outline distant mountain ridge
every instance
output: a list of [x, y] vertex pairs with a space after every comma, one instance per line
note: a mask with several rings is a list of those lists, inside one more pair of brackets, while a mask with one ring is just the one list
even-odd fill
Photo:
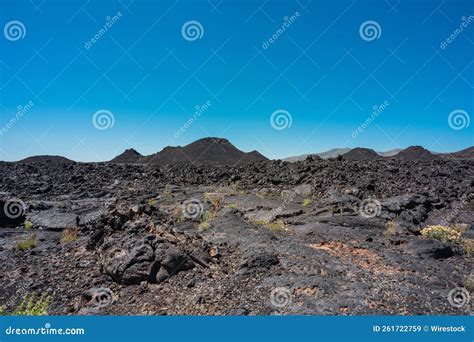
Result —
[[311, 154], [307, 154], [285, 158], [284, 161], [293, 162], [304, 160], [310, 156], [318, 156], [324, 159], [333, 158], [340, 156], [347, 160], [381, 160], [391, 158], [405, 160], [419, 160], [426, 161], [440, 159], [474, 159], [474, 146], [465, 149], [457, 152], [449, 153], [439, 153], [427, 150], [421, 146], [411, 146], [405, 149], [394, 149], [387, 151], [375, 151], [371, 149], [359, 147], [355, 148], [336, 148], [323, 152]]
[[324, 159], [335, 158], [340, 155], [342, 155], [350, 151], [352, 149], [350, 148], [335, 148], [324, 152], [311, 154], [305, 154], [297, 156], [285, 158], [284, 157], [283, 161], [294, 162], [304, 160], [308, 157], [311, 156], [317, 156]]
[[[257, 151], [243, 152], [237, 148], [224, 138], [206, 137], [195, 141], [185, 146], [168, 146], [156, 153], [146, 156], [141, 154], [133, 148], [128, 149], [108, 162], [122, 164], [145, 164], [158, 165], [190, 163], [217, 165], [233, 165], [270, 160]], [[474, 146], [456, 152], [446, 153], [437, 153], [426, 149], [421, 146], [411, 146], [405, 149], [395, 149], [383, 152], [377, 152], [371, 149], [361, 147], [353, 148], [336, 148], [323, 152], [311, 154], [307, 154], [285, 158], [283, 161], [294, 162], [300, 161], [312, 156], [324, 159], [341, 157], [346, 160], [378, 160], [391, 159], [428, 161], [432, 160], [467, 159], [474, 159]], [[61, 156], [49, 155], [37, 155], [20, 160], [16, 163], [74, 163], [75, 161]]]

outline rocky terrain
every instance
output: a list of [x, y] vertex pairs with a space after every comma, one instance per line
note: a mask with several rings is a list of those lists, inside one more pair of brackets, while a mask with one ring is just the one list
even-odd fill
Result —
[[[0, 163], [0, 304], [6, 312], [13, 311], [26, 293], [46, 294], [51, 300], [48, 309], [49, 314], [240, 315], [299, 314], [307, 315], [424, 314], [472, 315], [472, 305], [474, 250], [474, 160], [408, 160], [392, 158], [369, 160], [325, 159], [310, 157], [300, 162], [264, 161], [233, 165], [218, 165], [182, 163], [165, 165], [106, 163]], [[435, 225], [447, 228], [433, 234], [423, 228]], [[135, 155], [137, 151], [128, 151], [125, 162]]]

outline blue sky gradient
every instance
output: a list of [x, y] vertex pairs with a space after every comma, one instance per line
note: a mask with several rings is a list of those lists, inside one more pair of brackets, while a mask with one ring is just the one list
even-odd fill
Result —
[[[110, 159], [127, 148], [133, 147], [143, 154], [151, 154], [168, 145], [184, 145], [206, 136], [225, 137], [243, 151], [258, 150], [268, 157], [277, 158], [322, 151], [336, 147], [362, 146], [384, 151], [418, 144], [439, 152], [455, 151], [474, 145], [474, 124], [455, 130], [449, 125], [448, 116], [453, 110], [464, 110], [469, 121], [474, 112], [474, 17], [474, 2], [467, 0], [337, 1], [220, 1], [194, 0], [166, 1], [124, 0], [118, 1], [0, 0], [0, 22], [2, 27], [12, 20], [23, 22], [26, 32], [22, 39], [12, 41], [0, 35], [0, 129], [0, 160], [17, 160], [31, 155], [46, 154], [62, 155], [78, 161], [98, 161]], [[291, 126], [281, 130], [273, 128], [269, 121], [272, 113], [282, 108], [291, 115]], [[93, 114], [100, 110], [109, 110], [114, 118], [114, 126], [103, 130], [97, 129], [92, 122]], [[189, 41], [182, 37], [182, 25], [189, 21], [198, 21], [203, 29], [201, 39]], [[358, 29], [365, 21], [376, 21], [380, 27], [380, 36], [372, 41], [363, 40]], [[297, 12], [299, 16], [265, 50], [262, 45], [282, 27], [284, 20]], [[95, 43], [85, 46], [104, 26], [107, 20], [120, 12], [120, 16]], [[19, 106], [24, 106], [31, 101], [33, 105], [12, 125], [6, 126], [16, 115]], [[443, 49], [440, 45], [462, 25], [463, 20], [468, 23]], [[369, 118], [371, 122], [354, 139], [353, 132]], [[195, 119], [179, 136], [175, 134], [193, 115]], [[377, 117], [373, 115], [373, 107], [389, 103]], [[211, 103], [200, 115], [195, 116], [196, 107]]]

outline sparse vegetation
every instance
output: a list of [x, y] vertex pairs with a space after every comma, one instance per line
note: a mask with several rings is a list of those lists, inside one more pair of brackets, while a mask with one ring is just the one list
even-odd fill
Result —
[[206, 201], [212, 205], [214, 211], [218, 211], [221, 208], [223, 199], [223, 195], [222, 195], [218, 193], [205, 193], [204, 196], [205, 201]]
[[31, 234], [27, 239], [17, 241], [16, 247], [21, 251], [25, 251], [33, 248], [37, 246], [37, 239], [35, 234]]
[[308, 206], [312, 204], [312, 199], [308, 198], [305, 198], [303, 201], [303, 206]]
[[394, 220], [389, 220], [386, 225], [385, 235], [388, 239], [389, 238], [395, 235], [396, 231], [396, 224]]
[[459, 230], [454, 227], [450, 227], [446, 226], [437, 225], [435, 226], [427, 226], [421, 230], [421, 235], [426, 238], [436, 239], [442, 242], [458, 242], [462, 234]]
[[31, 293], [26, 293], [18, 307], [14, 310], [12, 314], [14, 315], [35, 316], [46, 315], [48, 314], [47, 310], [51, 301], [51, 297], [47, 296], [43, 293], [38, 299], [35, 291]]
[[253, 222], [255, 223], [254, 224], [265, 226], [264, 227], [273, 232], [284, 232], [285, 230], [285, 224], [282, 220], [278, 220], [274, 222], [268, 222], [268, 220], [257, 220]]
[[180, 222], [184, 220], [182, 206], [178, 204], [175, 204], [172, 209], [171, 212], [171, 216], [174, 222]]
[[78, 232], [77, 228], [67, 228], [63, 230], [62, 235], [60, 240], [61, 244], [67, 244], [75, 241], [76, 239], [77, 241]]
[[474, 239], [462, 239], [461, 243], [464, 251], [468, 256], [474, 255]]
[[237, 209], [238, 208], [236, 204], [234, 203], [229, 204], [227, 207], [233, 209]]
[[474, 239], [464, 238], [461, 236], [468, 230], [468, 226], [464, 224], [458, 224], [451, 226], [443, 226], [439, 225], [435, 226], [428, 226], [422, 229], [421, 233], [424, 237], [438, 240], [442, 242], [446, 242], [453, 243], [461, 247], [465, 253], [469, 256], [474, 255]]
[[33, 227], [33, 223], [30, 221], [25, 221], [24, 224], [24, 228], [27, 229], [31, 229]]
[[471, 273], [470, 275], [465, 278], [463, 284], [466, 289], [470, 291], [474, 291], [474, 273]]
[[210, 223], [215, 217], [215, 213], [207, 210], [202, 214], [201, 218], [201, 222], [198, 226], [198, 229], [201, 230], [205, 230], [210, 228]]
[[285, 225], [283, 221], [279, 220], [278, 221], [265, 224], [266, 228], [273, 232], [284, 232], [285, 230]]

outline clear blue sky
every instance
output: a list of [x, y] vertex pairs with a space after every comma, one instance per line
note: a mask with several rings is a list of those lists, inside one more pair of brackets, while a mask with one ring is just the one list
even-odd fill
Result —
[[[418, 144], [439, 152], [459, 150], [474, 145], [474, 122], [460, 130], [451, 129], [447, 118], [453, 110], [464, 110], [470, 120], [474, 113], [474, 17], [461, 32], [454, 33], [474, 12], [474, 2], [469, 0], [309, 1], [192, 0], [166, 1], [124, 0], [118, 1], [0, 0], [0, 27], [15, 20], [23, 24], [26, 34], [20, 39], [12, 33], [0, 35], [0, 130], [0, 160], [17, 160], [31, 155], [44, 154], [62, 155], [80, 161], [108, 160], [131, 146], [144, 154], [154, 153], [167, 145], [184, 145], [205, 136], [225, 137], [244, 152], [256, 149], [272, 159], [342, 147], [365, 146], [381, 151]], [[108, 110], [113, 114], [114, 126], [104, 130], [96, 129], [91, 119], [98, 110]], [[270, 123], [272, 113], [281, 109], [291, 114], [292, 125], [282, 130], [274, 129]], [[192, 42], [183, 38], [182, 27], [187, 21], [198, 21], [202, 27], [202, 36]], [[380, 28], [378, 39], [363, 40], [359, 28], [365, 21], [375, 21]], [[382, 105], [386, 100], [389, 105], [354, 139], [352, 133], [372, 115], [374, 105]], [[175, 133], [193, 114], [195, 107], [208, 102], [212, 105], [176, 137]], [[30, 102], [34, 105], [5, 130], [20, 106]], [[98, 33], [117, 12], [122, 13], [106, 32]], [[456, 38], [443, 49], [439, 45], [453, 34]], [[276, 40], [265, 49], [261, 45], [275, 34]], [[285, 17], [292, 17], [292, 23], [281, 32]], [[87, 49], [85, 45], [97, 34], [100, 38]]]

